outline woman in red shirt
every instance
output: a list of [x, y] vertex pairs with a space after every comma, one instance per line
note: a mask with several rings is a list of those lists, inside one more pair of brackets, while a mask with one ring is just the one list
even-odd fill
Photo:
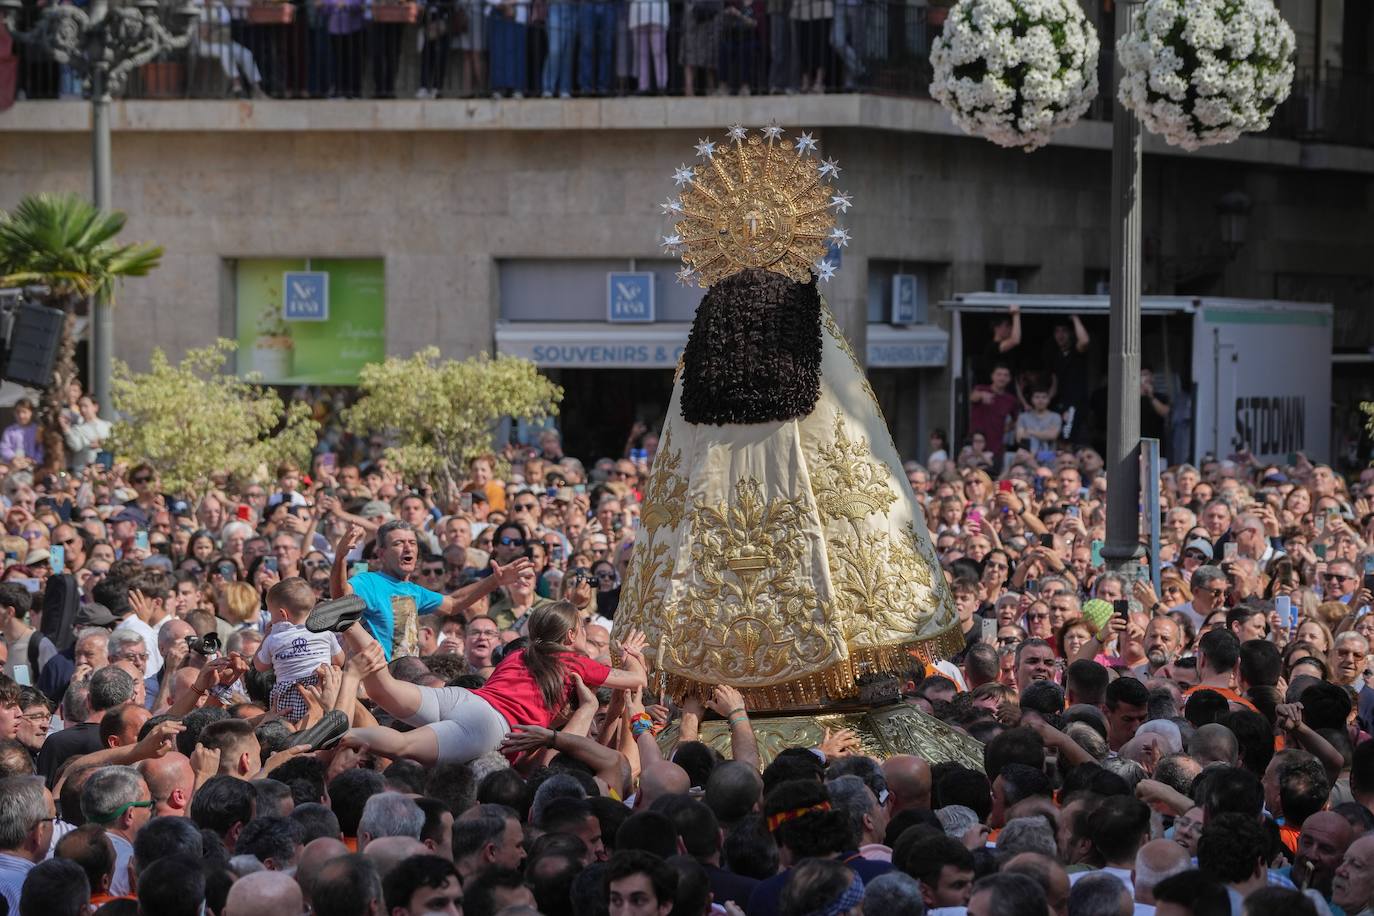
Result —
[[472, 690], [458, 687], [430, 688], [396, 680], [391, 675], [378, 644], [360, 623], [347, 627], [344, 635], [351, 649], [373, 657], [375, 670], [363, 680], [369, 696], [392, 716], [419, 727], [406, 733], [380, 726], [351, 729], [340, 742], [346, 746], [367, 747], [384, 756], [409, 758], [428, 766], [441, 762], [465, 762], [497, 749], [514, 725], [550, 726], [566, 704], [573, 690], [572, 678], [575, 674], [589, 687], [632, 689], [646, 687], [647, 677], [642, 655], [645, 639], [638, 631], [628, 631], [620, 645], [627, 669], [615, 669], [586, 657], [585, 624], [573, 604], [562, 600], [533, 610], [527, 627], [528, 647], [507, 654], [482, 687]]

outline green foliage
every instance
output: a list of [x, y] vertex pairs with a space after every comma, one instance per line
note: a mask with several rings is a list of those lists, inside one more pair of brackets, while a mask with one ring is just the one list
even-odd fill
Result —
[[97, 295], [111, 296], [115, 281], [125, 276], [143, 276], [159, 265], [163, 250], [157, 246], [142, 244], [114, 244], [113, 240], [123, 229], [126, 219], [122, 212], [103, 212], [88, 201], [74, 194], [44, 194], [26, 197], [11, 214], [0, 213], [0, 285], [12, 286], [42, 284], [50, 287], [53, 305]]
[[1360, 409], [1365, 413], [1366, 417], [1365, 432], [1374, 441], [1374, 401], [1367, 402], [1361, 402]]
[[430, 347], [407, 359], [395, 358], [363, 367], [359, 383], [360, 399], [344, 416], [345, 424], [356, 434], [386, 433], [396, 443], [385, 455], [400, 472], [451, 486], [463, 477], [467, 460], [493, 449], [494, 426], [503, 416], [538, 421], [555, 415], [564, 391], [539, 373], [532, 362], [516, 357], [482, 355], [462, 361], [440, 360], [440, 350]]
[[113, 404], [122, 417], [114, 426], [112, 451], [122, 460], [147, 462], [158, 468], [169, 492], [190, 493], [206, 489], [213, 474], [226, 470], [239, 476], [252, 476], [287, 459], [306, 466], [320, 428], [307, 404], [298, 401], [286, 406], [275, 392], [221, 371], [229, 354], [237, 347], [234, 341], [221, 339], [210, 347], [189, 351], [179, 364], [171, 364], [161, 350], [154, 350], [148, 373], [133, 373], [122, 361], [114, 363]]

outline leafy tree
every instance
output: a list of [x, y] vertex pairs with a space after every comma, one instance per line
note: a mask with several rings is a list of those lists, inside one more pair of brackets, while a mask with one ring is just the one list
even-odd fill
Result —
[[0, 213], [0, 286], [42, 285], [48, 289], [41, 302], [66, 313], [52, 378], [38, 409], [46, 463], [52, 468], [65, 468], [65, 442], [59, 421], [69, 383], [77, 377], [74, 327], [77, 314], [85, 314], [93, 297], [112, 299], [116, 282], [124, 277], [145, 275], [159, 265], [163, 251], [160, 247], [142, 244], [116, 244], [114, 240], [127, 221], [123, 212], [104, 212], [76, 194], [41, 194], [25, 198], [11, 214]]
[[425, 477], [442, 489], [453, 490], [462, 479], [468, 459], [492, 450], [495, 425], [503, 416], [538, 421], [555, 415], [564, 391], [540, 373], [530, 360], [502, 355], [492, 358], [485, 354], [462, 361], [440, 360], [440, 350], [431, 346], [406, 359], [394, 358], [365, 366], [360, 373], [360, 399], [343, 415], [347, 427], [357, 435], [387, 434], [396, 444], [385, 452], [389, 461], [406, 476]]
[[320, 429], [308, 404], [299, 401], [285, 405], [275, 392], [221, 371], [229, 355], [236, 347], [235, 341], [220, 339], [212, 347], [190, 350], [179, 364], [171, 364], [160, 349], [154, 350], [148, 373], [134, 373], [122, 361], [114, 363], [113, 402], [121, 417], [112, 432], [112, 451], [122, 460], [145, 461], [158, 468], [163, 482], [171, 493], [192, 493], [205, 489], [218, 471], [249, 477], [286, 459], [306, 466]]

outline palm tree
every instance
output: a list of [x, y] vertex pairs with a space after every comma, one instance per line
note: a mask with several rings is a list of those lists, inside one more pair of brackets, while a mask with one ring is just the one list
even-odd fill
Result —
[[24, 198], [10, 215], [0, 211], [0, 286], [41, 286], [47, 288], [41, 302], [66, 313], [52, 379], [42, 399], [39, 412], [46, 464], [54, 470], [65, 468], [65, 444], [60, 419], [69, 383], [77, 377], [74, 331], [76, 315], [86, 313], [93, 297], [112, 298], [116, 281], [129, 276], [143, 276], [159, 265], [163, 250], [160, 246], [141, 244], [117, 244], [113, 241], [127, 222], [123, 212], [104, 212], [76, 194], [40, 194]]

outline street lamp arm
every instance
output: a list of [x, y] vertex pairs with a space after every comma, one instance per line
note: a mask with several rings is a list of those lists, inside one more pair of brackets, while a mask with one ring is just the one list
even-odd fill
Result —
[[120, 94], [129, 73], [146, 64], [165, 51], [184, 48], [190, 41], [193, 23], [186, 23], [186, 30], [177, 35], [165, 27], [154, 12], [132, 7], [117, 7], [109, 12], [104, 22], [106, 57], [109, 63], [107, 88], [113, 94]]

